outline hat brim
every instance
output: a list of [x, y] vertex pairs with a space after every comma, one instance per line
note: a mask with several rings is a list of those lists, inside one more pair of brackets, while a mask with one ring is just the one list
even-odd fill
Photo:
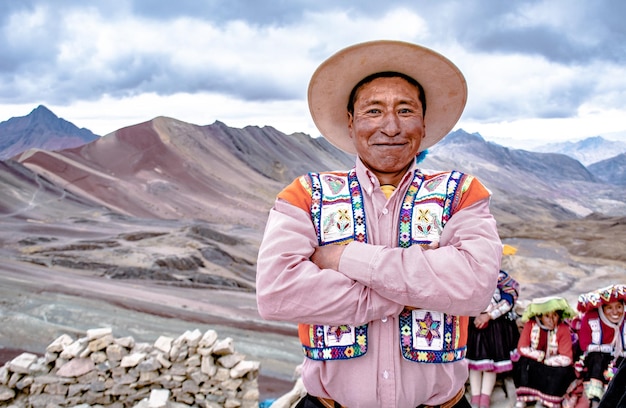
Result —
[[527, 307], [522, 316], [522, 321], [526, 322], [535, 317], [554, 311], [556, 312], [561, 311], [563, 319], [569, 319], [575, 317], [576, 313], [567, 300], [561, 297], [549, 296], [551, 297], [547, 297], [534, 299]]
[[321, 64], [314, 73], [310, 81], [308, 91], [308, 100], [311, 116], [320, 133], [331, 143], [342, 150], [352, 154], [356, 153], [353, 143], [349, 135], [347, 108], [349, 96], [355, 85], [367, 76], [381, 72], [398, 72], [409, 76], [418, 81], [424, 89], [427, 107], [425, 118], [425, 135], [420, 147], [420, 152], [434, 145], [451, 131], [461, 116], [467, 100], [467, 86], [464, 76], [452, 62], [436, 52], [424, 47], [406, 42], [382, 40], [354, 45], [337, 52]]

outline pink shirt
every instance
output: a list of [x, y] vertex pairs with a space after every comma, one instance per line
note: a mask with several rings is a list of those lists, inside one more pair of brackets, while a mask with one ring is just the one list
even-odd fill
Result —
[[317, 245], [317, 237], [309, 212], [278, 198], [270, 212], [257, 262], [257, 299], [259, 312], [264, 319], [314, 324], [368, 324], [368, 352], [363, 356], [349, 360], [315, 361], [305, 358], [302, 374], [304, 384], [309, 394], [334, 400], [347, 407], [416, 407], [421, 404], [436, 405], [450, 400], [464, 385], [468, 375], [467, 364], [464, 360], [445, 364], [419, 363], [406, 360], [401, 355], [398, 315], [406, 305], [460, 315], [477, 315], [487, 307], [495, 289], [500, 267], [502, 248], [494, 219], [489, 211], [489, 197], [485, 198], [455, 212], [446, 225], [441, 236], [439, 248], [426, 250], [416, 245], [406, 249], [398, 248], [398, 221], [401, 202], [412, 178], [412, 167], [388, 201], [375, 178], [357, 158], [356, 171], [362, 190], [368, 230], [368, 243], [350, 242], [343, 253], [338, 270], [320, 269], [309, 260]]

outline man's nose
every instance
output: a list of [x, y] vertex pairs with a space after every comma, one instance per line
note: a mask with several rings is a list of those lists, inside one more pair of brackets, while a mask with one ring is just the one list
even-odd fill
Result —
[[395, 112], [388, 112], [383, 116], [381, 126], [381, 132], [390, 137], [397, 136], [400, 132], [401, 127], [400, 126], [400, 120], [398, 116]]

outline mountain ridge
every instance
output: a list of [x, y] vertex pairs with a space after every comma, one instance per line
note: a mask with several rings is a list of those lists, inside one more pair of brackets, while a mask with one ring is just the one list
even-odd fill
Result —
[[626, 152], [626, 142], [614, 141], [608, 140], [600, 136], [595, 136], [574, 142], [569, 141], [542, 145], [532, 149], [534, 151], [548, 153], [558, 153], [567, 155], [578, 160], [586, 166], [605, 160], [613, 158], [621, 154]]
[[[16, 157], [17, 161], [73, 193], [123, 214], [144, 217], [173, 218], [198, 218], [213, 222], [222, 222], [231, 216], [246, 226], [260, 226], [264, 221], [263, 216], [282, 187], [307, 172], [351, 168], [354, 158], [335, 148], [323, 138], [313, 138], [304, 134], [286, 135], [271, 127], [248, 126], [242, 129], [231, 128], [218, 121], [210, 125], [200, 126], [161, 116], [149, 121], [123, 128], [83, 145], [54, 152], [39, 149], [26, 151]], [[430, 149], [422, 167], [437, 169], [456, 169], [476, 176], [494, 192], [493, 204], [494, 212], [503, 222], [521, 221], [527, 213], [541, 214], [549, 219], [563, 219], [586, 216], [594, 212], [626, 215], [626, 196], [574, 159], [562, 154], [532, 152], [504, 147], [484, 140], [479, 134], [470, 134], [459, 128]], [[581, 187], [595, 191], [594, 195], [580, 195]], [[235, 207], [227, 205], [233, 201], [238, 203]]]
[[31, 148], [37, 148], [49, 150], [60, 150], [82, 145], [90, 142], [100, 137], [89, 130], [84, 128], [79, 128], [70, 122], [58, 117], [44, 105], [40, 105], [24, 117], [14, 117], [0, 123], [0, 160], [9, 159]]

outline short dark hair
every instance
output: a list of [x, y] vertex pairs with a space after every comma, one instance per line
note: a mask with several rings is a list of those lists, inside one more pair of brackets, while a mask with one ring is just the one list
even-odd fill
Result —
[[389, 78], [398, 77], [404, 79], [419, 90], [419, 99], [422, 105], [422, 113], [425, 118], [426, 111], [426, 98], [424, 90], [421, 84], [413, 78], [405, 74], [391, 71], [385, 71], [372, 74], [364, 78], [355, 85], [350, 94], [348, 102], [347, 109], [350, 114], [354, 114], [354, 104], [357, 92], [363, 86], [368, 83], [369, 83], [378, 78]]

